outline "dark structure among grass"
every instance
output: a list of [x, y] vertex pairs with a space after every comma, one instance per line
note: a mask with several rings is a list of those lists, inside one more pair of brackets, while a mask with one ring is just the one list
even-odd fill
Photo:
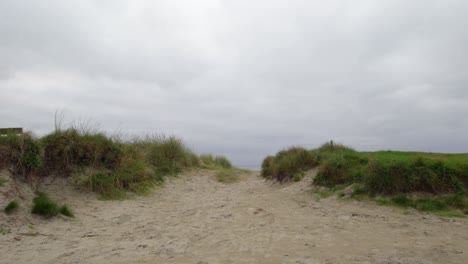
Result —
[[468, 186], [468, 154], [442, 154], [388, 151], [368, 152], [358, 152], [351, 148], [343, 145], [331, 142], [313, 150], [308, 150], [298, 147], [294, 147], [281, 151], [275, 156], [267, 156], [263, 161], [261, 175], [266, 178], [281, 181], [294, 180], [297, 174], [313, 168], [318, 167], [318, 173], [313, 180], [314, 184], [332, 188], [339, 186], [343, 187], [353, 184], [357, 184], [358, 195], [368, 195], [372, 197], [378, 195], [396, 196], [388, 203], [404, 205], [406, 194], [421, 193], [436, 195], [442, 198], [434, 199], [424, 199], [408, 200], [407, 207], [413, 207], [424, 211], [443, 210], [450, 208], [456, 208], [460, 209], [467, 208], [466, 197]]
[[17, 201], [13, 200], [14, 201], [10, 201], [4, 209], [4, 211], [6, 214], [10, 214], [17, 210], [18, 206], [19, 208], [19, 203]]

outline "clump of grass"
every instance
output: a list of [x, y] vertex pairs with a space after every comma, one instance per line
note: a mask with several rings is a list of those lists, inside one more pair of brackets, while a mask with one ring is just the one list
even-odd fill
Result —
[[391, 198], [391, 202], [396, 205], [399, 206], [404, 207], [408, 207], [412, 205], [413, 205], [413, 201], [405, 195], [402, 194], [395, 197]]
[[67, 205], [62, 205], [59, 210], [59, 213], [68, 217], [69, 217], [73, 218], [74, 216], [73, 212], [71, 211]]
[[292, 147], [290, 148], [279, 152], [274, 156], [269, 156], [263, 160], [262, 167], [261, 176], [268, 179], [273, 179], [282, 182], [294, 179], [298, 173], [301, 173], [316, 166], [318, 164], [317, 157], [311, 152], [303, 148], [299, 147]]
[[241, 170], [233, 168], [224, 168], [219, 170], [215, 173], [215, 177], [218, 182], [227, 183], [227, 184], [234, 183], [240, 181], [240, 175], [242, 172]]
[[[162, 183], [165, 177], [171, 175], [176, 175], [186, 169], [206, 167], [215, 169], [220, 168], [229, 169], [233, 167], [227, 158], [222, 156], [199, 156], [186, 146], [181, 139], [173, 136], [167, 137], [163, 135], [148, 137], [128, 142], [111, 137], [94, 129], [90, 129], [86, 123], [79, 127], [61, 128], [61, 123], [56, 124], [55, 131], [39, 139], [35, 138], [30, 134], [0, 136], [0, 169], [11, 169], [17, 175], [45, 175], [54, 174], [66, 177], [73, 176], [73, 181], [76, 185], [85, 186], [107, 198], [114, 199], [124, 198], [127, 192], [144, 193], [152, 186]], [[49, 206], [52, 212], [53, 206]]]
[[404, 194], [400, 194], [389, 199], [384, 199], [380, 198], [375, 200], [377, 204], [383, 205], [400, 207], [405, 208], [414, 208], [420, 211], [433, 212], [445, 212], [449, 210], [458, 209], [463, 209], [468, 206], [468, 202], [464, 197], [459, 194], [447, 196], [440, 197], [426, 198], [421, 198], [413, 199]]
[[60, 213], [66, 216], [70, 216], [73, 217], [72, 213], [68, 207], [64, 205], [60, 206], [56, 203], [50, 200], [48, 196], [44, 193], [38, 193], [36, 197], [33, 200], [32, 214], [36, 214], [41, 215], [48, 218], [58, 215]]
[[[342, 144], [336, 144], [331, 142], [323, 145], [316, 150], [309, 151], [315, 162], [319, 164], [318, 174], [314, 179], [314, 184], [331, 187], [336, 185], [358, 183], [364, 184], [370, 195], [382, 194], [387, 195], [393, 195], [401, 193], [424, 192], [440, 194], [458, 193], [468, 188], [468, 159], [467, 155], [421, 153], [388, 151], [370, 152], [358, 152], [353, 149]], [[291, 179], [295, 172], [303, 170], [302, 162], [293, 162], [289, 151], [283, 151], [274, 156], [267, 156], [262, 165], [262, 175], [267, 178]], [[284, 155], [282, 160], [280, 154]], [[302, 152], [307, 151], [302, 148]]]
[[7, 215], [8, 214], [12, 213], [18, 209], [19, 205], [19, 203], [15, 200], [11, 201], [10, 201], [4, 209], [4, 211]]
[[192, 162], [194, 159], [193, 152], [186, 147], [182, 140], [173, 136], [167, 137], [163, 135], [159, 135], [147, 139], [143, 144], [145, 144], [147, 149], [147, 161], [155, 167], [158, 173], [165, 175], [175, 175], [181, 172], [185, 168], [192, 166]]
[[390, 194], [416, 192], [447, 193], [455, 193], [463, 190], [463, 184], [460, 179], [457, 170], [449, 166], [441, 160], [431, 160], [418, 157], [414, 159], [387, 160], [385, 159], [374, 159], [369, 162], [367, 184], [370, 191], [374, 193], [385, 194]]
[[367, 159], [363, 157], [351, 148], [340, 144], [334, 144], [328, 143], [319, 148], [320, 157], [321, 157], [319, 169], [317, 175], [314, 179], [314, 184], [330, 187], [337, 185], [346, 184], [357, 183], [361, 182], [365, 175], [365, 168], [367, 163]]
[[436, 212], [435, 214], [442, 217], [459, 218], [466, 218], [467, 216], [463, 214], [455, 212], [447, 211], [443, 212]]
[[109, 198], [117, 199], [125, 197], [125, 193], [116, 187], [116, 183], [114, 177], [107, 173], [95, 173], [85, 179], [81, 184], [89, 186], [91, 190], [98, 193], [104, 197]]
[[215, 163], [213, 155], [209, 154], [203, 154], [199, 156], [202, 164], [202, 167], [207, 169], [211, 169], [215, 167]]
[[215, 165], [225, 169], [228, 169], [232, 168], [232, 164], [231, 163], [226, 157], [222, 156], [216, 156], [214, 160]]
[[201, 166], [206, 169], [212, 169], [223, 168], [228, 169], [233, 167], [231, 163], [226, 157], [222, 156], [214, 156], [210, 154], [203, 154], [201, 155], [200, 156]]
[[419, 210], [422, 211], [444, 211], [448, 209], [448, 206], [441, 201], [437, 199], [430, 199], [427, 198], [423, 199], [418, 199], [414, 201], [414, 207]]
[[123, 156], [121, 145], [105, 135], [101, 133], [93, 132], [82, 132], [73, 128], [65, 130], [58, 130], [42, 138], [42, 143], [44, 147], [44, 168], [43, 172], [46, 174], [53, 173], [58, 173], [70, 175], [78, 168], [83, 167], [95, 167], [111, 169], [116, 167], [120, 162]]
[[11, 169], [15, 175], [19, 175], [26, 177], [37, 172], [43, 166], [42, 153], [42, 148], [40, 143], [31, 133], [24, 133], [19, 135], [15, 134], [11, 134], [0, 137], [0, 169], [5, 168]]
[[11, 233], [11, 229], [0, 228], [0, 234], [3, 235], [10, 234]]
[[[327, 191], [322, 191], [322, 196], [327, 196], [333, 193], [333, 187], [354, 184], [361, 187], [350, 195], [355, 199], [372, 198], [378, 195], [393, 196], [389, 199], [376, 199], [377, 204], [395, 206], [433, 212], [444, 212], [448, 210], [464, 210], [468, 208], [466, 196], [468, 188], [468, 154], [447, 154], [389, 151], [365, 152], [358, 152], [353, 149], [342, 144], [337, 144], [329, 142], [316, 149], [308, 151], [314, 159], [315, 164], [319, 166], [317, 174], [313, 180], [314, 184], [328, 187]], [[301, 162], [295, 163], [287, 151], [283, 151], [274, 156], [269, 156], [264, 159], [262, 166], [262, 177], [276, 179], [295, 179], [295, 173], [312, 167], [303, 166]], [[406, 196], [413, 193], [423, 193], [430, 196], [426, 198], [412, 199]]]

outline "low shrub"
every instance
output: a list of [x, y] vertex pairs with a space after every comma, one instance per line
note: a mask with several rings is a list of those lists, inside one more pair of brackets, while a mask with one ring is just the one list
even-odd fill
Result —
[[149, 163], [153, 165], [160, 174], [165, 175], [175, 175], [179, 173], [190, 164], [193, 159], [193, 152], [188, 149], [183, 143], [182, 140], [175, 137], [155, 136], [148, 143], [148, 153], [147, 157]]
[[70, 210], [68, 206], [64, 205], [62, 205], [59, 210], [59, 213], [68, 217], [74, 217], [74, 215], [71, 210]]
[[76, 168], [85, 167], [87, 166], [112, 169], [118, 165], [123, 156], [122, 150], [120, 145], [104, 135], [100, 133], [82, 133], [75, 129], [71, 128], [63, 131], [59, 130], [54, 132], [42, 138], [44, 149], [44, 174], [55, 173], [60, 173], [68, 175], [72, 173]]
[[[85, 186], [107, 198], [123, 198], [126, 192], [143, 193], [150, 187], [163, 181], [166, 176], [175, 175], [186, 169], [198, 167], [220, 168], [229, 169], [234, 167], [226, 157], [206, 155], [198, 156], [183, 143], [180, 139], [173, 136], [167, 137], [163, 135], [148, 137], [129, 142], [115, 139], [95, 130], [87, 129], [86, 123], [80, 128], [73, 127], [66, 129], [62, 129], [60, 124], [56, 125], [56, 130], [40, 139], [35, 138], [27, 133], [20, 135], [9, 135], [0, 137], [0, 169], [11, 169], [15, 175], [45, 175], [56, 174], [66, 177], [71, 176], [74, 183], [80, 186]], [[38, 213], [53, 214], [55, 210], [54, 205], [40, 202], [44, 199], [41, 195], [37, 200], [39, 205], [34, 211]], [[35, 178], [31, 183], [37, 182]]]
[[214, 169], [221, 168], [228, 169], [233, 167], [231, 163], [226, 157], [222, 156], [214, 156], [210, 154], [201, 154], [199, 158], [201, 165], [201, 167], [208, 169]]
[[314, 184], [330, 187], [337, 185], [345, 184], [358, 183], [362, 181], [365, 176], [366, 167], [368, 160], [350, 148], [340, 145], [340, 147], [330, 152], [321, 152], [321, 160], [317, 175], [313, 180]]
[[213, 155], [209, 154], [203, 154], [199, 156], [202, 164], [202, 167], [205, 168], [210, 169], [215, 167], [215, 163]]
[[275, 158], [274, 156], [267, 156], [263, 161], [261, 167], [261, 176], [265, 178], [272, 178], [273, 174], [273, 170], [274, 166]]
[[442, 161], [438, 160], [433, 160], [417, 158], [412, 160], [408, 159], [394, 160], [378, 159], [374, 159], [369, 162], [367, 182], [367, 186], [371, 192], [381, 194], [391, 194], [417, 192], [429, 192], [437, 194], [444, 193], [455, 193], [463, 190], [463, 184], [460, 180], [456, 170], [450, 167]]
[[65, 215], [66, 216], [73, 216], [69, 208], [64, 205], [60, 206], [54, 202], [50, 200], [48, 196], [44, 193], [38, 193], [36, 197], [33, 200], [32, 214], [36, 214], [41, 215], [48, 218], [58, 215], [60, 213]]
[[265, 178], [270, 179], [274, 179], [281, 182], [290, 180], [294, 178], [296, 174], [301, 173], [316, 166], [317, 166], [318, 162], [315, 155], [309, 151], [303, 148], [299, 147], [291, 147], [291, 148], [278, 152], [275, 157], [270, 156], [265, 159], [262, 164], [262, 168], [261, 175]]
[[37, 172], [43, 166], [42, 149], [40, 142], [29, 133], [24, 133], [19, 135], [15, 134], [11, 134], [0, 137], [0, 169], [5, 168], [11, 168], [15, 175], [28, 176]]
[[12, 201], [10, 201], [4, 209], [4, 212], [7, 214], [9, 214], [17, 210], [19, 206], [18, 202], [14, 200]]
[[232, 168], [232, 164], [231, 163], [226, 157], [222, 156], [216, 156], [214, 160], [215, 165], [222, 168], [227, 169]]

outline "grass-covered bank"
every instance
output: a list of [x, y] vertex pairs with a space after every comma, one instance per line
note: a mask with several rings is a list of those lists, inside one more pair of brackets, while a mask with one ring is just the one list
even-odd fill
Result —
[[[349, 147], [331, 142], [323, 145], [316, 149], [309, 150], [298, 147], [294, 147], [281, 151], [277, 155], [266, 157], [263, 163], [261, 175], [266, 178], [280, 181], [295, 180], [307, 170], [317, 167], [319, 171], [313, 181], [315, 185], [328, 187], [331, 191], [343, 189], [347, 186], [354, 184], [354, 195], [364, 195], [372, 198], [378, 196], [389, 200], [390, 205], [393, 198], [402, 195], [423, 194], [430, 197], [425, 200], [415, 199], [413, 204], [407, 206], [426, 211], [442, 211], [451, 209], [468, 210], [466, 199], [468, 190], [468, 154], [448, 154], [392, 151], [364, 152], [359, 152]], [[457, 196], [458, 201], [455, 206], [453, 200], [445, 197]], [[435, 204], [444, 204], [444, 206], [431, 206]], [[430, 207], [438, 210], [424, 210]]]
[[229, 169], [233, 167], [227, 158], [221, 156], [203, 155], [197, 155], [179, 138], [172, 136], [151, 136], [130, 140], [123, 140], [95, 131], [87, 131], [72, 127], [67, 129], [59, 129], [42, 137], [35, 137], [32, 133], [16, 134], [0, 136], [0, 169], [9, 169], [16, 178], [39, 180], [48, 175], [55, 175], [61, 177], [69, 177], [76, 186], [88, 188], [98, 193], [104, 198], [117, 199], [123, 198], [129, 193], [143, 194], [151, 187], [162, 183], [167, 176], [176, 175], [185, 170], [201, 168], [214, 169]]

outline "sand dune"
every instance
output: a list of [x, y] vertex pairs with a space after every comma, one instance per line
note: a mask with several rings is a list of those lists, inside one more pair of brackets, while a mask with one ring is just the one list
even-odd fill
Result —
[[468, 258], [468, 221], [463, 219], [450, 219], [414, 212], [404, 215], [400, 209], [381, 207], [365, 202], [345, 202], [331, 198], [318, 200], [317, 196], [311, 193], [310, 180], [284, 185], [275, 185], [260, 178], [254, 173], [249, 174], [239, 183], [227, 185], [214, 181], [209, 172], [194, 172], [175, 178], [169, 179], [164, 188], [157, 189], [150, 195], [122, 201], [99, 201], [94, 194], [77, 191], [60, 181], [50, 182], [42, 187], [55, 199], [70, 206], [75, 211], [76, 219], [57, 218], [48, 220], [33, 216], [12, 218], [2, 217], [3, 225], [11, 228], [11, 233], [0, 236], [1, 263], [199, 263], [423, 263], [465, 263]]

